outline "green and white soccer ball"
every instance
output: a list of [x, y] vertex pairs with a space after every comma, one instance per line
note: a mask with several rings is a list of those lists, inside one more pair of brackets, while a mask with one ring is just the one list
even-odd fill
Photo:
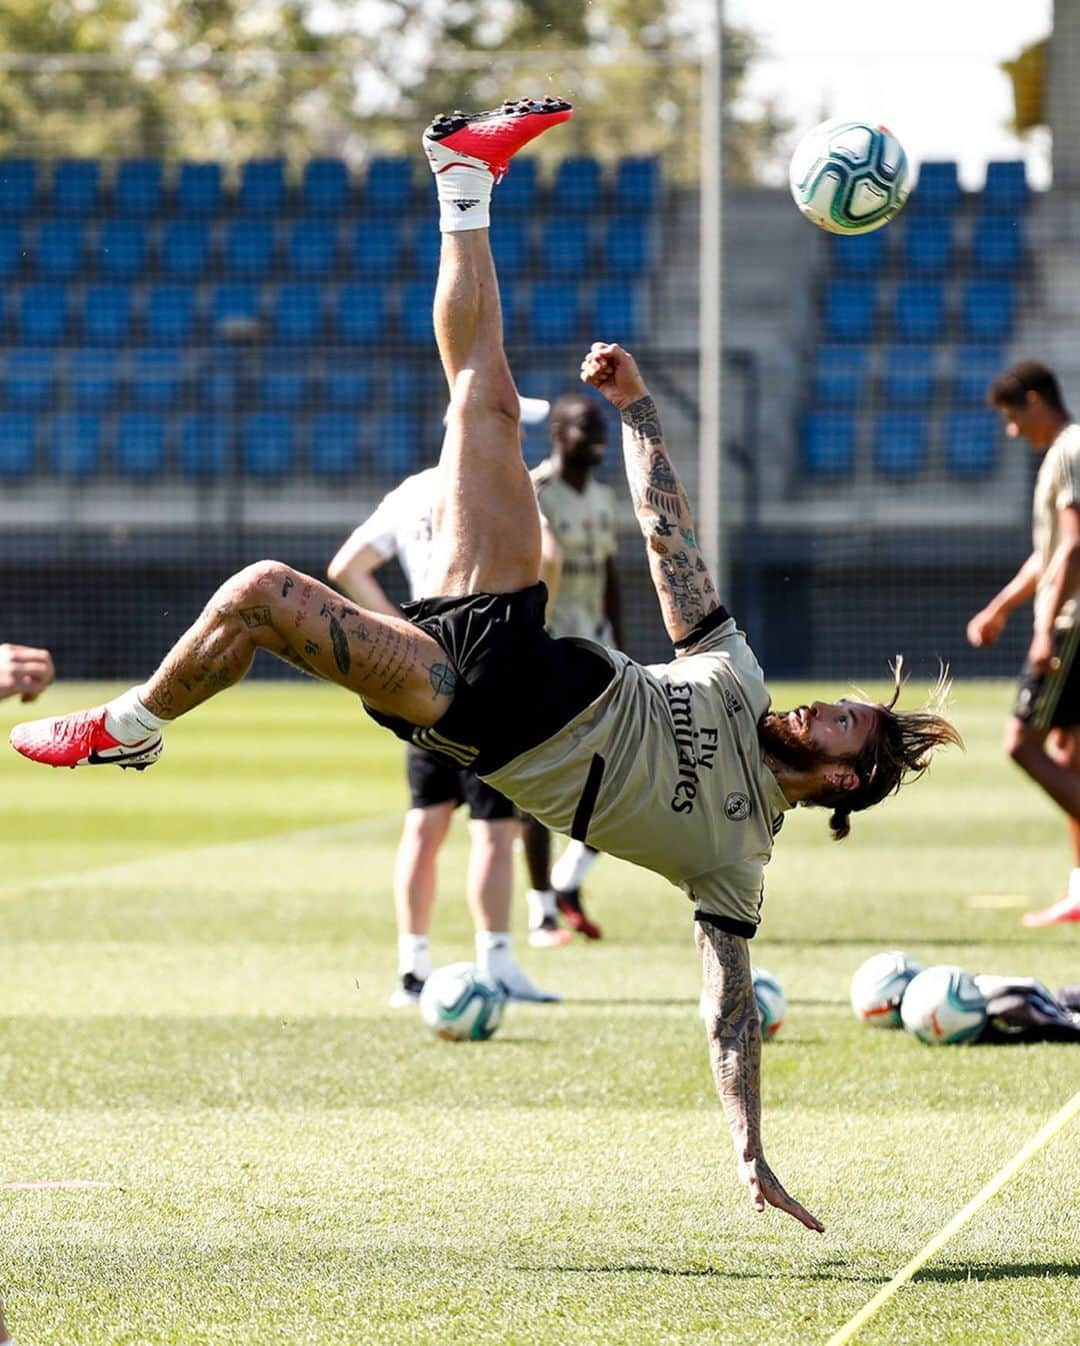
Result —
[[884, 226], [901, 210], [909, 194], [907, 157], [898, 139], [884, 125], [838, 118], [819, 124], [801, 140], [792, 157], [788, 178], [793, 198], [802, 214], [822, 229], [835, 234], [848, 235], [867, 233]]
[[762, 1039], [768, 1039], [776, 1035], [782, 1027], [786, 1013], [786, 999], [779, 981], [770, 973], [762, 968], [751, 966], [753, 990], [760, 1020]]
[[926, 969], [915, 976], [907, 986], [901, 1004], [901, 1016], [904, 1028], [924, 1042], [932, 1044], [954, 1044], [970, 1042], [981, 1033], [987, 1021], [986, 1000], [971, 974], [956, 966], [938, 965]]
[[497, 981], [472, 963], [459, 962], [437, 969], [426, 979], [419, 998], [419, 1009], [423, 1021], [436, 1036], [451, 1041], [484, 1040], [493, 1036], [501, 1021], [507, 997]]
[[853, 976], [850, 989], [851, 1008], [858, 1019], [872, 1026], [896, 1029], [901, 1027], [901, 1003], [907, 987], [917, 974], [924, 970], [924, 965], [896, 949], [873, 955], [862, 963]]

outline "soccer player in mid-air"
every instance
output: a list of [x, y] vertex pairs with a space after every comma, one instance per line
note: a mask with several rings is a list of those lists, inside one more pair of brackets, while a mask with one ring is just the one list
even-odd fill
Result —
[[441, 482], [429, 598], [406, 606], [407, 618], [367, 612], [312, 578], [274, 560], [255, 563], [226, 581], [146, 683], [93, 710], [15, 726], [11, 742], [23, 755], [58, 767], [107, 762], [140, 769], [157, 760], [164, 726], [242, 679], [260, 648], [357, 693], [372, 716], [407, 739], [471, 768], [546, 825], [666, 876], [692, 900], [705, 983], [703, 1001], [713, 1073], [755, 1209], [776, 1206], [818, 1232], [823, 1225], [785, 1190], [766, 1160], [761, 1135], [759, 1022], [752, 990], [748, 941], [758, 929], [765, 865], [786, 810], [799, 802], [827, 807], [834, 836], [846, 836], [852, 814], [877, 803], [926, 766], [935, 747], [958, 739], [950, 723], [930, 710], [898, 714], [891, 704], [813, 702], [785, 713], [772, 712], [760, 666], [718, 597], [698, 547], [688, 500], [666, 448], [657, 409], [632, 357], [617, 345], [595, 343], [584, 359], [581, 376], [620, 410], [625, 471], [664, 622], [677, 654], [671, 663], [647, 668], [600, 644], [546, 634], [539, 511], [519, 442], [519, 400], [503, 349], [499, 293], [488, 237], [491, 190], [520, 146], [572, 115], [570, 105], [551, 99], [506, 103], [489, 113], [437, 117], [422, 140], [437, 183], [443, 241], [433, 312], [437, 343], [452, 396], [439, 467]]

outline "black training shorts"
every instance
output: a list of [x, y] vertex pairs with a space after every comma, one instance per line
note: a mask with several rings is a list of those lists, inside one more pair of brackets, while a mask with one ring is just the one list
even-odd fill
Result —
[[1044, 674], [1036, 673], [1026, 661], [1018, 681], [1017, 696], [1012, 715], [1025, 724], [1039, 729], [1076, 728], [1080, 723], [1080, 623], [1075, 626], [1056, 628], [1054, 638], [1054, 652], [1058, 662], [1058, 668]]
[[468, 805], [470, 819], [481, 821], [494, 821], [516, 817], [515, 807], [506, 797], [468, 770], [456, 766], [442, 757], [410, 744], [407, 750], [407, 774], [410, 792], [410, 807], [422, 809], [447, 803]]
[[408, 602], [402, 606], [406, 618], [439, 641], [459, 679], [449, 711], [432, 727], [417, 727], [405, 720], [366, 708], [372, 717], [405, 740], [482, 775], [495, 770], [523, 752], [552, 737], [601, 694], [613, 677], [613, 667], [605, 657], [577, 640], [552, 638], [544, 629], [547, 588], [540, 582], [514, 593], [441, 597]]

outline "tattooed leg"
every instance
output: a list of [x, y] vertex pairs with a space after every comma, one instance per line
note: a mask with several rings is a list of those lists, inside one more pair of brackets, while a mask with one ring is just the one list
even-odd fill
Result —
[[174, 719], [245, 677], [257, 650], [262, 648], [316, 677], [335, 682], [361, 696], [373, 708], [425, 726], [436, 722], [452, 703], [457, 675], [439, 643], [401, 618], [372, 613], [351, 604], [327, 586], [280, 563], [263, 560], [234, 575], [214, 595], [195, 624], [179, 640], [140, 694], [148, 709], [163, 719]]

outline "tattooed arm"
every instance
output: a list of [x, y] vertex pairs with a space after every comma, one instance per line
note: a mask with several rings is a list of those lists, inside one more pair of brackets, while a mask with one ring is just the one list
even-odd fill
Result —
[[637, 520], [646, 542], [650, 571], [667, 631], [674, 642], [683, 638], [708, 614], [720, 604], [694, 534], [693, 516], [683, 486], [668, 454], [655, 405], [631, 355], [616, 344], [594, 343], [582, 364], [581, 378], [596, 388], [620, 410], [625, 469]]
[[696, 937], [703, 964], [702, 1014], [708, 1034], [710, 1060], [715, 1084], [731, 1129], [740, 1175], [748, 1187], [755, 1210], [762, 1211], [769, 1205], [780, 1208], [817, 1233], [825, 1227], [798, 1202], [789, 1196], [773, 1173], [764, 1156], [761, 1139], [760, 1112], [760, 1026], [752, 984], [747, 940], [702, 923], [696, 924]]

